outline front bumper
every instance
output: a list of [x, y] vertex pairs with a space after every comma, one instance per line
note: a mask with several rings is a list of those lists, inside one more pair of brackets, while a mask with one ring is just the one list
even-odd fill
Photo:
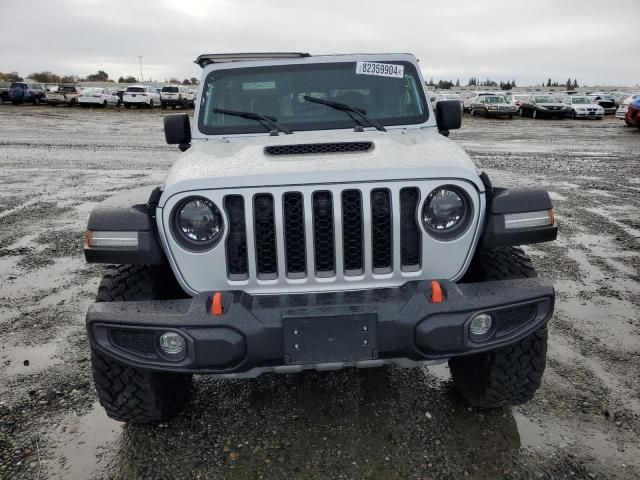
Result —
[[567, 111], [566, 109], [562, 110], [548, 110], [538, 109], [537, 112], [537, 116], [539, 117], [550, 118], [563, 118], [567, 116]]
[[487, 116], [491, 117], [495, 117], [512, 116], [517, 114], [517, 111], [491, 110], [486, 110], [486, 112]]
[[576, 118], [601, 118], [604, 116], [604, 112], [581, 112], [576, 110]]
[[[431, 300], [431, 283], [427, 281], [407, 282], [402, 287], [340, 292], [258, 296], [239, 291], [221, 292], [223, 313], [215, 316], [211, 311], [211, 294], [204, 294], [182, 300], [94, 303], [87, 313], [87, 331], [93, 347], [124, 364], [154, 370], [215, 374], [223, 376], [255, 376], [265, 371], [294, 372], [306, 369], [335, 369], [347, 366], [366, 367], [387, 364], [441, 363], [452, 357], [489, 350], [516, 342], [547, 323], [554, 310], [554, 288], [549, 281], [535, 278], [470, 284], [457, 284], [441, 281], [444, 301], [438, 304]], [[186, 340], [186, 352], [179, 358], [170, 358], [159, 349], [159, 336], [166, 331], [179, 332]], [[472, 317], [481, 312], [493, 315], [493, 327], [481, 338], [472, 338], [468, 327]]]

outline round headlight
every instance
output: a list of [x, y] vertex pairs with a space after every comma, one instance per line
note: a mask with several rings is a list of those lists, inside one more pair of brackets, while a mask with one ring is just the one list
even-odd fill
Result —
[[192, 197], [183, 201], [176, 207], [174, 215], [174, 225], [179, 241], [188, 248], [200, 250], [211, 248], [216, 244], [222, 235], [223, 225], [223, 221], [221, 213], [214, 203], [207, 199], [200, 197]]
[[430, 192], [425, 201], [422, 213], [422, 220], [425, 227], [432, 236], [443, 239], [451, 239], [461, 234], [469, 223], [471, 206], [467, 196], [464, 192], [456, 187], [450, 186], [441, 186]]

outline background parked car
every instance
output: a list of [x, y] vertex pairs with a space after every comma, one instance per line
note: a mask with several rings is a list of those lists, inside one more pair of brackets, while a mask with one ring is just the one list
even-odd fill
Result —
[[10, 86], [9, 100], [15, 105], [23, 103], [30, 103], [37, 105], [45, 100], [45, 90], [42, 84], [22, 82], [12, 82]]
[[506, 100], [511, 106], [515, 107], [515, 111], [519, 112], [520, 111], [520, 107], [523, 101], [527, 100], [530, 96], [527, 94], [519, 94], [515, 93], [513, 94], [509, 94], [506, 96]]
[[640, 93], [637, 93], [630, 96], [628, 96], [620, 102], [619, 106], [616, 111], [615, 117], [621, 119], [625, 119], [626, 114], [628, 107], [632, 102], [640, 97]]
[[530, 116], [533, 118], [539, 118], [543, 117], [548, 118], [564, 118], [568, 109], [566, 104], [562, 103], [555, 96], [547, 95], [531, 95], [529, 98], [522, 102], [520, 109], [520, 116]]
[[625, 115], [625, 123], [630, 126], [637, 126], [640, 130], [640, 98], [636, 98], [633, 102], [629, 104], [627, 111]]
[[516, 111], [514, 107], [507, 103], [504, 96], [498, 95], [483, 95], [475, 98], [475, 99], [471, 104], [471, 116], [482, 115], [489, 117], [508, 116], [508, 118], [513, 118], [513, 115]]
[[120, 100], [118, 96], [114, 94], [111, 90], [97, 87], [84, 88], [79, 96], [78, 95], [77, 101], [80, 106], [87, 107], [96, 106], [101, 107], [105, 107], [108, 105], [113, 105], [120, 106]]
[[0, 82], [0, 103], [7, 101], [9, 101], [10, 85], [8, 82]]
[[71, 106], [77, 105], [77, 99], [80, 93], [81, 89], [78, 85], [59, 85], [55, 91], [46, 92], [45, 97], [47, 104], [52, 105], [61, 105], [65, 104]]
[[479, 97], [482, 96], [491, 95], [495, 95], [495, 93], [493, 92], [473, 92], [465, 98], [463, 100], [463, 112], [470, 112], [472, 103]]
[[160, 104], [160, 96], [156, 88], [140, 85], [134, 85], [126, 88], [122, 100], [125, 108], [129, 108], [134, 105], [140, 106], [144, 106], [152, 108]]
[[563, 98], [563, 102], [568, 106], [565, 112], [565, 115], [573, 119], [578, 118], [591, 118], [602, 119], [604, 115], [604, 110], [601, 106], [594, 102], [591, 97], [585, 96], [574, 95]]
[[163, 109], [169, 106], [173, 107], [180, 106], [183, 108], [194, 107], [194, 95], [185, 87], [177, 85], [167, 85], [161, 88], [160, 97], [161, 105]]
[[603, 107], [605, 114], [614, 114], [617, 108], [616, 103], [615, 97], [613, 95], [602, 93], [592, 93], [587, 95], [592, 98], [596, 103]]
[[462, 99], [460, 95], [455, 93], [438, 93], [431, 97], [432, 108], [435, 110], [437, 102], [444, 100], [457, 100], [460, 104], [461, 111], [463, 111], [463, 103]]

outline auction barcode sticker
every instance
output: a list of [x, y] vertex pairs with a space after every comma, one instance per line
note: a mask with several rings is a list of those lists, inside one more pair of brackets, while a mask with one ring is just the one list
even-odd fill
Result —
[[358, 61], [356, 67], [356, 74], [371, 75], [398, 78], [403, 78], [404, 74], [404, 65], [399, 65], [382, 63]]

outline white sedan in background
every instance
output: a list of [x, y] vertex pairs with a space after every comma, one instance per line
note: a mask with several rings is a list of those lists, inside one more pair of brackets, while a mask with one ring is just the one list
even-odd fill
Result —
[[624, 99], [620, 104], [617, 110], [616, 109], [615, 117], [624, 120], [628, 107], [632, 102], [640, 97], [640, 93], [636, 93]]
[[126, 88], [123, 94], [122, 102], [126, 108], [130, 108], [132, 105], [141, 106], [152, 108], [161, 104], [160, 95], [157, 89], [153, 87], [140, 85], [134, 85]]
[[563, 99], [563, 103], [567, 104], [566, 115], [573, 119], [580, 118], [589, 118], [602, 119], [605, 113], [605, 111], [603, 107], [596, 103], [593, 97], [578, 95], [572, 95]]
[[109, 105], [119, 106], [121, 102], [119, 97], [110, 89], [94, 87], [83, 88], [77, 99], [78, 105], [85, 107], [97, 106], [98, 107], [106, 107]]

